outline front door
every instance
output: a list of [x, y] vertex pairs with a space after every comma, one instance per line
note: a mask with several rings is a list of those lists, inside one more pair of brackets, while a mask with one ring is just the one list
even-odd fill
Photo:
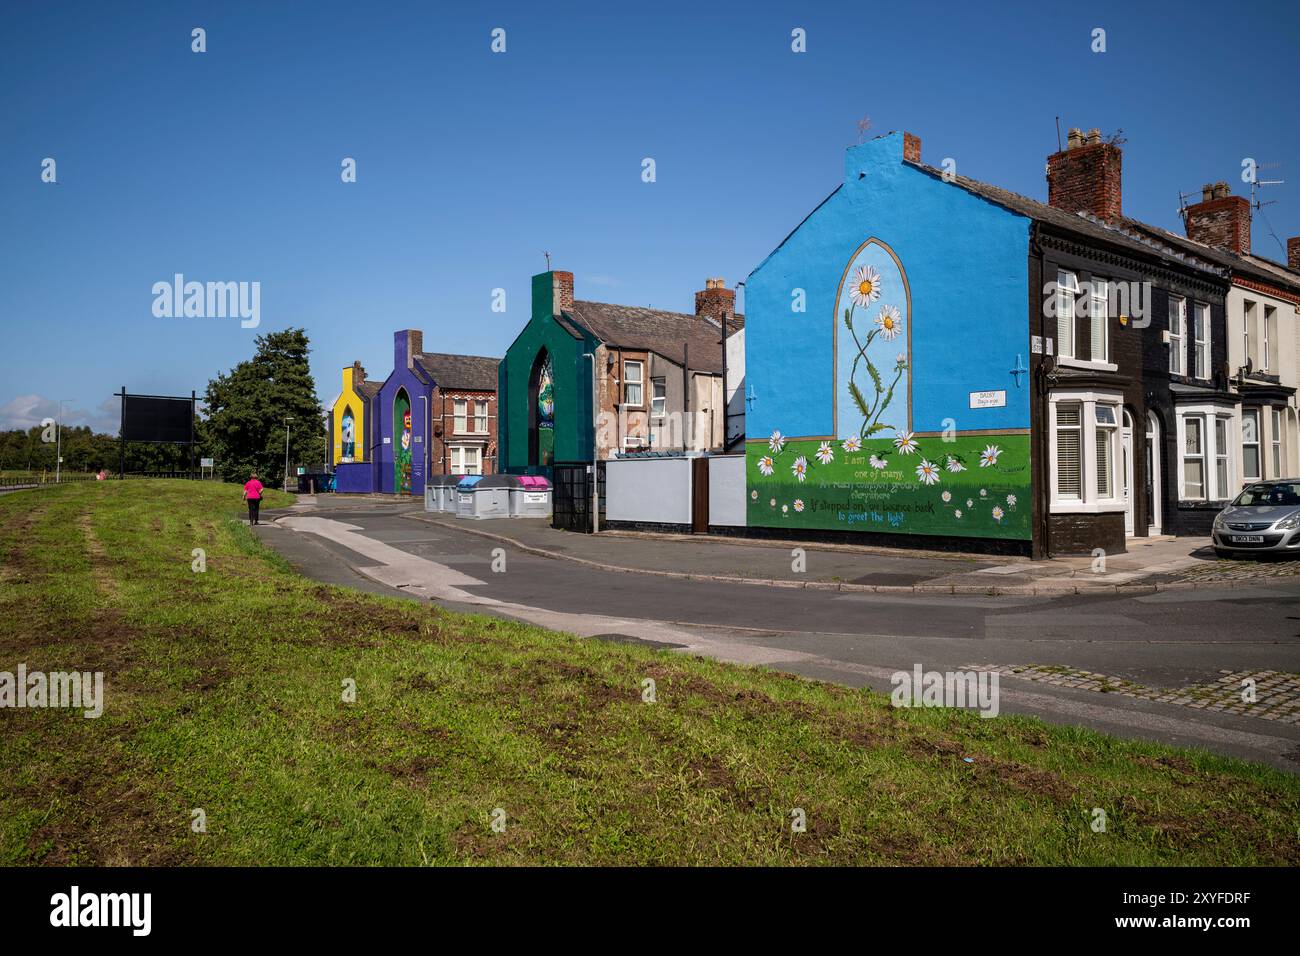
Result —
[[707, 533], [709, 524], [709, 459], [704, 457], [691, 458], [692, 470], [692, 531], [696, 533]]
[[1135, 517], [1134, 513], [1135, 497], [1133, 490], [1133, 431], [1131, 415], [1125, 410], [1121, 444], [1122, 448], [1121, 474], [1123, 498], [1125, 503], [1125, 533], [1129, 536], [1134, 535], [1135, 523]]

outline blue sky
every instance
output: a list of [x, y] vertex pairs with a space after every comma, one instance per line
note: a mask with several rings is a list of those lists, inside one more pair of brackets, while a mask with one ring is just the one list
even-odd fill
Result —
[[[5, 147], [0, 153], [0, 315], [5, 341], [0, 427], [24, 427], [69, 398], [69, 419], [116, 431], [115, 390], [184, 395], [251, 354], [255, 332], [306, 326], [321, 400], [337, 394], [340, 368], [359, 358], [374, 378], [390, 372], [393, 330], [423, 328], [426, 350], [501, 355], [528, 317], [529, 276], [544, 269], [543, 249], [576, 276], [577, 297], [688, 311], [706, 276], [741, 281], [842, 178], [842, 149], [858, 141], [858, 120], [869, 116], [873, 135], [902, 128], [921, 136], [925, 161], [955, 158], [958, 172], [1045, 199], [1044, 158], [1056, 148], [1055, 116], [1063, 125], [1124, 131], [1124, 212], [1179, 231], [1178, 194], [1224, 178], [1239, 192], [1242, 158], [1280, 162], [1263, 212], [1280, 238], [1300, 234], [1300, 114], [1294, 98], [1300, 7], [1283, 1], [1236, 9], [1213, 3], [965, 4], [764, 3], [277, 3], [20, 3], [0, 12], [0, 106]], [[154, 317], [152, 285], [179, 272], [192, 280], [261, 282], [261, 328], [241, 329], [238, 319]], [[1283, 255], [1257, 214], [1253, 248], [1276, 259]], [[58, 186], [40, 182], [43, 158], [56, 159]], [[191, 28], [207, 29], [207, 53], [191, 53]], [[340, 182], [343, 158], [357, 160], [358, 182]], [[807, 30], [807, 53], [791, 52], [792, 29]], [[641, 182], [642, 158], [655, 158], [657, 182]], [[506, 53], [492, 54], [490, 32], [506, 29]], [[1106, 29], [1106, 53], [1090, 51], [1095, 27]], [[495, 287], [506, 289], [507, 312], [490, 310]]]

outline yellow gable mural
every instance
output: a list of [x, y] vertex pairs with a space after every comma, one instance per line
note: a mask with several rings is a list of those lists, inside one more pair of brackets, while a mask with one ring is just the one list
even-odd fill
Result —
[[367, 404], [359, 388], [365, 380], [365, 373], [359, 362], [342, 370], [342, 393], [336, 401], [331, 412], [333, 451], [334, 464], [365, 461], [365, 419]]

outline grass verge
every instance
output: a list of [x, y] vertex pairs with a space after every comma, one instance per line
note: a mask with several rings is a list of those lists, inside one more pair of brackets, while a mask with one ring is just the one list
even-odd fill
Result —
[[[106, 704], [100, 719], [55, 709], [0, 709], [0, 864], [1129, 864], [1243, 865], [1299, 863], [1300, 781], [1273, 769], [1006, 716], [986, 721], [966, 712], [892, 709], [885, 696], [633, 646], [605, 644], [517, 624], [314, 584], [298, 576], [242, 525], [237, 486], [138, 480], [65, 486], [0, 496], [0, 669], [104, 671]], [[656, 681], [656, 703], [642, 702], [644, 679]], [[1094, 807], [1106, 811], [1106, 832], [1093, 832]], [[806, 832], [791, 830], [796, 807], [806, 814]], [[266, 509], [289, 499], [270, 491]]]

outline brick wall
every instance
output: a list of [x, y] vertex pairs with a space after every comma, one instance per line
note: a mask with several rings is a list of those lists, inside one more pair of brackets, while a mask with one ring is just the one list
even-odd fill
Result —
[[[498, 443], [497, 401], [495, 392], [485, 392], [434, 388], [431, 414], [433, 418], [432, 439], [429, 450], [431, 475], [453, 474], [451, 451], [451, 445], [476, 445], [482, 448], [482, 474], [492, 474], [499, 470], [497, 459]], [[487, 403], [487, 434], [456, 433], [455, 428], [455, 401], [467, 401], [467, 425], [472, 421], [478, 403]]]
[[1123, 512], [1096, 514], [1050, 514], [1047, 519], [1051, 553], [1055, 555], [1086, 554], [1100, 547], [1106, 554], [1120, 554], [1126, 552], [1126, 541]]
[[1204, 186], [1202, 202], [1189, 206], [1185, 212], [1186, 231], [1189, 238], [1214, 247], [1223, 248], [1238, 254], [1249, 254], [1251, 250], [1251, 211], [1249, 201], [1243, 197], [1231, 195], [1226, 181]]

